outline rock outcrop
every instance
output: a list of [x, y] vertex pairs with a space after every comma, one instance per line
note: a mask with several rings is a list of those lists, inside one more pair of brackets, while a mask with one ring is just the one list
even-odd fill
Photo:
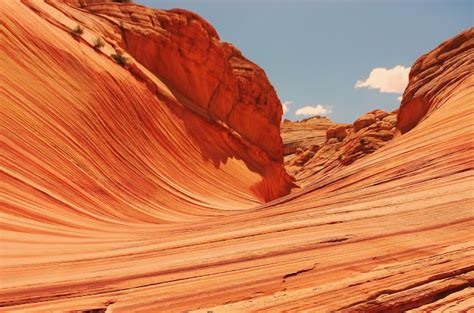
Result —
[[313, 117], [307, 118], [300, 121], [293, 122], [289, 120], [284, 120], [281, 124], [280, 131], [281, 129], [281, 135], [283, 142], [283, 152], [284, 156], [292, 157], [291, 155], [296, 153], [298, 148], [305, 150], [313, 145], [312, 149], [324, 142], [326, 135], [326, 130], [337, 124], [325, 117], [315, 116]]
[[[0, 223], [0, 310], [11, 312], [217, 312], [280, 311], [357, 312], [442, 311], [465, 311], [472, 310], [474, 261], [473, 209], [474, 96], [471, 63], [451, 60], [473, 60], [472, 30], [468, 30], [416, 62], [413, 68], [397, 122], [393, 114], [373, 111], [353, 126], [327, 129], [328, 142], [322, 148], [310, 147], [317, 154], [327, 145], [339, 145], [337, 149], [357, 160], [348, 165], [332, 162], [338, 170], [328, 171], [299, 191], [288, 195], [290, 182], [281, 165], [282, 148], [253, 142], [261, 135], [231, 116], [235, 110], [252, 120], [256, 111], [269, 113], [253, 126], [264, 132], [279, 127], [279, 108], [263, 72], [229, 45], [220, 43], [208, 23], [187, 11], [153, 11], [136, 5], [94, 0], [68, 0], [72, 5], [55, 0], [4, 1], [0, 7], [1, 128]], [[375, 136], [396, 123], [396, 137], [365, 157], [360, 138], [369, 138], [369, 144], [381, 144], [390, 135]], [[410, 111], [419, 112], [411, 95], [423, 95], [429, 106], [410, 123]], [[428, 59], [440, 60], [435, 76], [425, 81], [424, 61]], [[203, 55], [201, 44], [217, 55], [209, 57], [209, 68], [197, 62]], [[116, 63], [110, 55], [122, 51], [128, 62], [124, 67]], [[180, 44], [193, 50], [175, 50], [179, 35], [188, 38]], [[84, 26], [84, 33], [74, 37], [69, 34], [79, 24]], [[159, 47], [165, 51], [154, 61], [149, 51]], [[97, 37], [103, 38], [104, 46], [94, 48]], [[228, 108], [225, 98], [236, 99]], [[171, 75], [174, 69], [181, 82]], [[202, 90], [188, 87], [202, 85]]]
[[[2, 95], [2, 124], [7, 134], [8, 149], [4, 155], [12, 168], [21, 169], [9, 173], [26, 186], [33, 185], [43, 193], [52, 195], [61, 203], [79, 211], [86, 208], [99, 212], [114, 212], [118, 209], [136, 215], [137, 219], [178, 220], [223, 214], [277, 198], [288, 193], [292, 184], [282, 165], [283, 161], [279, 127], [282, 109], [275, 92], [261, 68], [246, 59], [233, 46], [220, 42], [216, 32], [208, 23], [194, 13], [181, 10], [164, 11], [145, 8], [134, 4], [81, 2], [81, 7], [73, 7], [61, 1], [26, 1], [9, 3], [2, 6], [2, 18], [5, 22], [2, 63], [2, 85], [10, 92]], [[222, 191], [212, 191], [213, 182], [201, 179], [212, 172], [231, 184]], [[122, 69], [110, 55], [121, 52], [128, 61]], [[49, 165], [39, 166], [33, 159], [39, 154], [50, 161]], [[70, 37], [71, 30], [80, 25], [84, 33]], [[99, 38], [104, 46], [93, 48]]]
[[[293, 175], [300, 187], [322, 179], [328, 175], [344, 166], [351, 164], [356, 160], [381, 148], [395, 136], [408, 132], [439, 107], [439, 102], [444, 101], [447, 96], [452, 94], [452, 89], [457, 88], [457, 84], [473, 74], [474, 67], [470, 53], [474, 45], [473, 33], [474, 29], [470, 29], [442, 44], [432, 51], [419, 58], [415, 63], [410, 72], [410, 83], [406, 90], [399, 110], [389, 113], [379, 110], [367, 113], [359, 118], [351, 125], [337, 125], [327, 130], [326, 142], [319, 145], [317, 151], [308, 145], [301, 147], [298, 153], [285, 157], [285, 164], [288, 172]], [[283, 145], [286, 146], [285, 128], [282, 128]]]
[[215, 29], [206, 21], [195, 13], [180, 9], [166, 11], [146, 8], [132, 4], [108, 3], [94, 3], [81, 6], [85, 9], [95, 14], [107, 16], [115, 24], [116, 30], [120, 35], [117, 39], [118, 45], [128, 53], [138, 62], [162, 80], [175, 96], [191, 110], [208, 118], [226, 124], [246, 140], [262, 149], [275, 161], [281, 162], [282, 155], [279, 128], [282, 112], [281, 104], [273, 88], [262, 69], [244, 57], [240, 51], [230, 44], [221, 42]]
[[[326, 130], [325, 141], [317, 146], [307, 146], [303, 148], [296, 154], [285, 157], [285, 163], [288, 172], [295, 177], [298, 184], [302, 186], [315, 182], [336, 171], [340, 170], [340, 167], [350, 165], [356, 160], [376, 151], [393, 138], [396, 132], [397, 111], [390, 113], [380, 110], [375, 110], [365, 114], [360, 117], [352, 124], [336, 124]], [[284, 128], [282, 135], [285, 144]]]
[[419, 58], [411, 69], [409, 76], [410, 83], [406, 89], [401, 103], [397, 127], [402, 134], [407, 132], [413, 128], [425, 118], [438, 109], [445, 99], [453, 94], [453, 90], [473, 74], [474, 70], [474, 65], [472, 57], [472, 51], [474, 48], [474, 27], [447, 41], [441, 44], [435, 49]]

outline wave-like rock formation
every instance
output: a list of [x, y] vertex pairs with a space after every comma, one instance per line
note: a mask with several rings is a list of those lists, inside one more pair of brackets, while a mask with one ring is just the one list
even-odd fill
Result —
[[[248, 208], [288, 193], [292, 183], [282, 167], [282, 151], [279, 127], [282, 110], [275, 92], [261, 69], [246, 59], [232, 46], [220, 43], [212, 27], [196, 15], [183, 11], [157, 11], [130, 4], [109, 3], [85, 6], [93, 13], [60, 2], [22, 1], [2, 5], [2, 84], [6, 91], [2, 96], [2, 124], [6, 136], [4, 146], [7, 170], [4, 174], [9, 197], [8, 208], [16, 215], [27, 206], [35, 211], [35, 219], [58, 219], [77, 216], [94, 218], [102, 222], [113, 222], [124, 217], [136, 222], [191, 220]], [[128, 69], [116, 65], [111, 55], [119, 49], [127, 52]], [[84, 31], [78, 41], [68, 33], [78, 25], [83, 25]], [[105, 46], [98, 49], [92, 48], [97, 38], [101, 38]], [[18, 189], [28, 193], [30, 199], [27, 204]], [[136, 13], [141, 17], [132, 23]], [[259, 122], [251, 126], [251, 119]], [[62, 209], [64, 216], [56, 215]]]
[[[474, 270], [473, 119], [473, 30], [468, 30], [421, 58], [414, 66], [400, 112], [399, 135], [378, 150], [286, 197], [292, 182], [282, 169], [282, 144], [271, 129], [278, 129], [281, 107], [263, 72], [230, 45], [220, 43], [211, 26], [194, 14], [179, 10], [170, 11], [150, 10], [136, 5], [94, 0], [60, 1], [4, 1], [0, 7], [1, 35], [1, 188], [0, 310], [12, 312], [91, 312], [268, 311], [338, 311], [472, 310]], [[421, 96], [429, 107], [406, 128], [402, 126], [412, 116], [401, 111], [417, 110], [411, 95]], [[122, 50], [129, 63], [123, 68], [109, 56]], [[80, 23], [84, 28], [83, 34], [69, 34]], [[93, 48], [98, 36], [105, 46]], [[269, 139], [261, 144], [259, 135]]]

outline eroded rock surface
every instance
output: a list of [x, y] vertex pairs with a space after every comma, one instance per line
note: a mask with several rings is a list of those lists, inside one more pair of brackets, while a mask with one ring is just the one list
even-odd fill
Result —
[[131, 4], [109, 3], [91, 3], [82, 7], [93, 13], [108, 16], [114, 21], [121, 36], [118, 40], [118, 45], [129, 53], [137, 61], [166, 83], [167, 87], [190, 109], [213, 120], [223, 122], [234, 130], [246, 140], [262, 149], [273, 159], [280, 162], [282, 155], [279, 128], [282, 112], [281, 104], [273, 88], [262, 69], [244, 57], [240, 51], [231, 44], [221, 42], [215, 29], [206, 21], [195, 13], [181, 9], [175, 9], [166, 11], [146, 8]]
[[[327, 175], [339, 170], [341, 166], [346, 166], [367, 155], [374, 152], [383, 146], [394, 137], [396, 130], [397, 111], [389, 113], [382, 110], [375, 110], [365, 114], [359, 118], [352, 124], [336, 124], [326, 130], [326, 140], [318, 145], [316, 150], [314, 146], [308, 146], [301, 148], [299, 152], [289, 156], [285, 157], [285, 164], [288, 172], [295, 177], [298, 184], [303, 186], [323, 178]], [[285, 137], [283, 132], [282, 136], [285, 144]], [[307, 130], [310, 134], [312, 130]]]
[[[92, 0], [70, 0], [74, 7], [55, 0], [3, 1], [0, 7], [1, 38], [0, 77], [2, 89], [0, 95], [2, 138], [1, 148], [0, 239], [0, 307], [7, 312], [239, 312], [316, 311], [320, 312], [389, 311], [472, 311], [474, 260], [474, 169], [474, 102], [472, 66], [472, 29], [454, 38], [427, 56], [442, 62], [436, 66], [436, 76], [424, 80], [423, 59], [414, 65], [401, 110], [407, 112], [419, 110], [409, 95], [422, 95], [430, 106], [409, 131], [399, 119], [400, 130], [392, 141], [377, 135], [395, 124], [394, 115], [372, 111], [358, 129], [338, 128], [327, 132], [328, 142], [356, 160], [345, 166], [336, 157], [335, 169], [306, 185], [301, 191], [278, 198], [288, 192], [288, 177], [283, 171], [278, 148], [252, 142], [252, 135], [231, 125], [233, 120], [220, 117], [227, 105], [212, 99], [228, 97], [227, 87], [236, 91], [246, 113], [255, 96], [255, 106], [273, 113], [272, 94], [262, 80], [262, 72], [224, 43], [219, 51], [213, 30], [192, 13], [149, 10], [132, 4], [109, 3]], [[152, 38], [146, 49], [170, 45], [170, 68], [155, 67], [148, 51], [138, 52], [139, 43], [147, 44], [145, 33]], [[205, 42], [196, 43], [191, 35], [184, 44], [196, 45], [196, 52], [181, 51], [189, 56], [177, 56], [172, 42], [162, 38], [189, 31]], [[200, 64], [192, 65], [192, 57], [200, 58], [200, 44], [221, 55], [208, 60], [227, 63], [209, 72]], [[200, 78], [186, 74], [184, 68], [202, 74], [203, 90], [192, 90], [173, 80], [172, 67], [187, 85]], [[370, 144], [387, 143], [374, 152], [359, 158], [360, 139], [368, 137]], [[129, 60], [127, 67], [119, 66], [109, 55], [121, 49]], [[219, 79], [230, 79], [229, 84], [216, 89], [225, 96], [212, 96], [211, 89]], [[69, 32], [80, 23], [85, 32], [75, 40]], [[106, 42], [98, 51], [92, 48], [98, 36]], [[280, 124], [269, 115], [263, 129]], [[137, 44], [137, 51], [130, 53], [124, 39]], [[313, 146], [311, 151], [318, 154], [322, 150]], [[265, 198], [277, 199], [261, 205]]]
[[284, 120], [281, 124], [281, 135], [283, 142], [284, 155], [286, 156], [294, 154], [298, 148], [306, 150], [309, 146], [318, 146], [323, 143], [326, 136], [326, 130], [336, 124], [326, 117], [315, 116], [314, 117], [307, 118], [300, 121], [293, 122], [289, 120]]
[[[281, 105], [263, 70], [248, 60], [235, 47], [220, 42], [216, 32], [208, 23], [194, 13], [181, 10], [164, 11], [150, 9], [133, 4], [88, 2], [76, 7], [60, 1], [25, 1], [2, 5], [2, 18], [5, 22], [5, 34], [2, 40], [2, 84], [9, 92], [2, 95], [2, 123], [7, 135], [7, 148], [4, 155], [9, 162], [9, 177], [17, 181], [8, 194], [19, 188], [35, 188], [38, 192], [31, 201], [51, 206], [50, 201], [59, 201], [54, 206], [67, 206], [73, 215], [86, 209], [93, 211], [103, 218], [124, 214], [139, 220], [191, 220], [248, 208], [287, 194], [292, 184], [283, 167], [282, 149], [279, 127], [282, 112]], [[122, 53], [127, 60], [126, 66], [119, 66], [110, 55]], [[215, 181], [204, 179], [213, 172], [227, 187], [216, 187]], [[84, 29], [81, 35], [70, 36], [78, 25]], [[97, 39], [101, 39], [104, 46], [93, 49]], [[41, 194], [54, 195], [50, 200]]]
[[472, 51], [474, 48], [474, 28], [471, 28], [443, 43], [433, 50], [419, 58], [412, 67], [409, 76], [409, 84], [406, 89], [401, 103], [397, 127], [401, 133], [406, 133], [434, 111], [438, 109], [445, 99], [453, 94], [453, 90], [455, 89], [468, 78], [472, 76], [474, 71], [474, 63], [472, 57]]

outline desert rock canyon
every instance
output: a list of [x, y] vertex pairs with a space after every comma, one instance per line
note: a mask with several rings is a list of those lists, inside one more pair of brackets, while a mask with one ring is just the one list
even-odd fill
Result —
[[[156, 10], [131, 3], [97, 0], [13, 0], [0, 3], [1, 40], [1, 189], [0, 312], [8, 312], [348, 312], [458, 312], [474, 310], [474, 29], [468, 29], [421, 56], [413, 65], [400, 108], [392, 112], [377, 110], [365, 114], [351, 124], [338, 124], [321, 117], [298, 122], [282, 121], [282, 105], [265, 72], [229, 43], [221, 42], [215, 29], [200, 16], [185, 10]], [[128, 61], [121, 67], [111, 55], [122, 55]], [[70, 35], [76, 26], [84, 28], [79, 36]]]

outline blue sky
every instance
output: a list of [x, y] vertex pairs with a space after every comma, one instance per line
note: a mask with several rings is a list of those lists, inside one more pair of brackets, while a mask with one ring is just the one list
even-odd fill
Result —
[[[283, 117], [294, 120], [303, 118], [314, 112], [322, 112], [336, 122], [352, 122], [363, 113], [378, 108], [391, 111], [399, 107], [398, 92], [388, 92], [403, 89], [401, 82], [416, 58], [429, 51], [445, 40], [474, 25], [473, 0], [422, 0], [387, 1], [291, 0], [241, 0], [237, 1], [221, 0], [134, 0], [139, 3], [152, 7], [167, 9], [179, 7], [194, 11], [209, 21], [217, 30], [222, 40], [233, 43], [250, 59], [264, 68], [281, 101], [287, 103], [288, 110]], [[373, 68], [387, 68], [373, 72], [370, 80], [366, 81]], [[354, 88], [358, 80], [361, 88]], [[299, 110], [300, 115], [294, 114]]]

